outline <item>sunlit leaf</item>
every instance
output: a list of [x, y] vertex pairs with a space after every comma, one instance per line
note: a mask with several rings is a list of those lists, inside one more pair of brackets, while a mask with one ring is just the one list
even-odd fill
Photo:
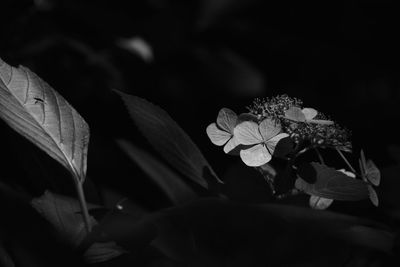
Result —
[[206, 173], [210, 173], [216, 181], [221, 182], [199, 149], [190, 138], [166, 112], [159, 107], [141, 98], [123, 93], [118, 91], [114, 91], [121, 96], [128, 110], [131, 117], [134, 121], [143, 135], [146, 137], [149, 142], [160, 154], [163, 158], [189, 179], [204, 187], [208, 187], [208, 182], [205, 178]]
[[326, 198], [315, 196], [311, 195], [313, 196], [310, 196], [309, 203], [310, 207], [314, 208], [312, 209], [324, 210], [328, 208], [333, 202], [335, 200]]
[[[38, 198], [32, 200], [31, 205], [45, 218], [54, 226], [58, 233], [66, 243], [77, 249], [86, 236], [85, 224], [80, 210], [80, 206], [78, 201], [72, 198], [60, 195], [54, 194], [48, 191], [46, 191], [44, 195]], [[106, 261], [124, 254], [124, 250], [119, 247], [115, 242], [109, 241], [101, 244], [91, 245], [86, 252], [89, 257], [84, 260], [90, 263], [95, 263], [101, 261]], [[90, 216], [90, 223], [92, 227], [98, 224], [94, 217]], [[99, 206], [89, 204], [88, 209], [99, 208]]]
[[85, 179], [87, 163], [87, 154], [89, 138], [89, 128], [86, 122], [70, 104], [44, 81], [28, 69], [24, 67], [15, 68], [0, 60], [0, 117], [12, 128], [32, 142], [65, 167], [73, 174], [75, 178], [81, 182]]
[[358, 179], [354, 179], [341, 172], [322, 164], [311, 162], [311, 166], [315, 173], [315, 183], [307, 183], [304, 179], [310, 179], [310, 177], [304, 177], [302, 180], [302, 176], [309, 175], [311, 174], [302, 173], [300, 168], [299, 170], [299, 177], [295, 183], [296, 188], [310, 195], [339, 200], [343, 200], [354, 201], [368, 198], [368, 191], [367, 184], [363, 181]]
[[139, 165], [144, 172], [149, 175], [149, 178], [153, 180], [163, 191], [174, 204], [181, 204], [197, 198], [198, 197], [194, 191], [186, 184], [185, 184], [177, 174], [164, 164], [151, 155], [145, 151], [137, 147], [131, 143], [125, 140], [117, 140], [117, 143], [121, 148], [135, 163]]

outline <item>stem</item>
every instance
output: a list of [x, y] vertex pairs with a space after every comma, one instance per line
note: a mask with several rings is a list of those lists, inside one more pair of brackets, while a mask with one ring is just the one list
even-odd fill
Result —
[[265, 171], [260, 167], [256, 167], [256, 168], [260, 173], [266, 181], [268, 184], [272, 193], [273, 196], [274, 194], [275, 196], [276, 192], [274, 184], [274, 177], [269, 174], [269, 173]]
[[83, 188], [83, 183], [79, 181], [75, 182], [79, 202], [81, 210], [83, 217], [84, 222], [86, 231], [87, 231], [87, 234], [89, 234], [91, 230], [90, 219], [88, 210], [85, 198], [85, 196]]
[[354, 174], [356, 174], [356, 171], [355, 170], [343, 154], [337, 147], [336, 150], [347, 165]]
[[301, 193], [302, 192], [295, 188], [293, 189], [292, 189], [285, 193], [277, 195], [276, 196], [277, 199], [284, 199], [288, 197], [297, 195]]
[[324, 159], [323, 158], [320, 152], [316, 146], [315, 148], [314, 148], [316, 152], [318, 157], [321, 164], [325, 165]]

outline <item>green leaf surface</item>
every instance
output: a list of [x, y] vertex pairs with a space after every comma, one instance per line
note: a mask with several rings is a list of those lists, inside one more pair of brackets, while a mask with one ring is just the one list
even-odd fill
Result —
[[[311, 166], [314, 173], [309, 172], [299, 173], [299, 177], [295, 183], [296, 188], [310, 195], [337, 200], [354, 201], [365, 199], [369, 197], [367, 183], [361, 180], [352, 178], [341, 172], [322, 164], [311, 162]], [[310, 179], [307, 175], [313, 176], [315, 175], [315, 183], [310, 183], [306, 182], [305, 179]], [[314, 181], [313, 177], [310, 178]]]
[[0, 59], [0, 117], [12, 128], [32, 142], [65, 167], [73, 174], [75, 178], [81, 182], [85, 180], [87, 161], [87, 154], [89, 139], [89, 128], [86, 122], [70, 104], [60, 95], [37, 75], [26, 68], [21, 66], [17, 68], [12, 67]]
[[172, 170], [167, 166], [163, 163], [147, 152], [139, 148], [130, 142], [125, 140], [117, 140], [117, 143], [120, 147], [129, 157], [133, 161], [152, 179], [155, 184], [157, 184], [174, 204], [182, 204], [195, 199], [198, 198], [197, 194]]
[[149, 142], [160, 154], [163, 158], [185, 176], [203, 187], [208, 188], [208, 182], [205, 177], [209, 174], [220, 183], [222, 183], [217, 176], [199, 149], [191, 139], [169, 115], [161, 108], [139, 97], [130, 95], [118, 91], [114, 91], [120, 95], [126, 106], [131, 117], [138, 127], [142, 134], [146, 137]]
[[[53, 225], [60, 236], [74, 248], [78, 248], [87, 235], [86, 232], [83, 217], [80, 211], [80, 206], [78, 201], [72, 198], [56, 194], [46, 191], [44, 195], [31, 201], [31, 205], [45, 218]], [[114, 242], [108, 241], [106, 242], [96, 243], [92, 244], [84, 253], [85, 260], [89, 263], [93, 263], [110, 260], [123, 254], [125, 252]], [[94, 217], [90, 216], [90, 223], [92, 227], [98, 224]], [[88, 204], [88, 209], [100, 208], [100, 206]]]

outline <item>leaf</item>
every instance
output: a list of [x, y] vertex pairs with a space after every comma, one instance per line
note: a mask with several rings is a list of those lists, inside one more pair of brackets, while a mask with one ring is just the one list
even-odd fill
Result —
[[373, 185], [377, 186], [380, 184], [381, 176], [380, 171], [376, 166], [372, 160], [368, 160], [366, 163], [365, 175], [369, 182], [370, 181]]
[[117, 140], [117, 143], [124, 152], [151, 178], [155, 184], [157, 184], [174, 204], [181, 204], [192, 200], [198, 197], [194, 191], [186, 184], [182, 181], [180, 177], [167, 166], [145, 151], [137, 147], [130, 142], [120, 139], [122, 140]]
[[7, 267], [15, 267], [15, 265], [12, 259], [4, 247], [0, 239], [0, 266]]
[[370, 185], [368, 185], [368, 187], [369, 197], [372, 203], [377, 207], [379, 206], [379, 199], [377, 194], [373, 187]]
[[70, 104], [44, 81], [28, 69], [24, 67], [15, 68], [0, 60], [0, 116], [8, 125], [47, 153], [47, 154], [60, 163], [70, 171], [78, 181], [83, 182], [86, 176], [87, 158], [87, 154], [89, 139], [89, 128], [86, 122]]
[[132, 96], [118, 91], [114, 91], [121, 97], [125, 104], [131, 117], [134, 121], [143, 135], [146, 137], [149, 142], [161, 155], [164, 159], [189, 179], [204, 187], [208, 188], [208, 182], [205, 178], [206, 172], [210, 173], [218, 182], [223, 183], [217, 176], [199, 149], [190, 138], [166, 112], [157, 106], [143, 99], [136, 96]]
[[309, 204], [311, 208], [319, 210], [324, 210], [328, 208], [333, 202], [334, 200], [332, 199], [315, 196], [311, 195], [309, 200]]
[[[83, 217], [80, 212], [80, 206], [78, 201], [72, 198], [60, 195], [54, 194], [48, 191], [46, 191], [43, 196], [33, 199], [31, 202], [32, 207], [36, 210], [53, 225], [61, 237], [74, 248], [78, 248], [86, 236], [85, 223], [84, 225]], [[90, 263], [94, 263], [100, 260], [105, 261], [121, 255], [125, 252], [114, 242], [109, 241], [101, 244], [92, 244], [85, 253], [89, 257], [84, 259]], [[90, 223], [92, 227], [99, 223], [90, 215]], [[89, 204], [88, 209], [99, 208], [99, 206]]]
[[354, 179], [341, 172], [322, 164], [311, 162], [311, 166], [315, 172], [315, 183], [311, 184], [303, 180], [311, 177], [306, 177], [303, 179], [301, 177], [308, 174], [302, 172], [299, 168], [299, 177], [295, 183], [296, 188], [310, 195], [339, 200], [357, 201], [368, 198], [368, 191], [367, 184], [363, 181], [358, 179]]
[[[153, 244], [170, 258], [183, 261], [189, 266], [293, 266], [288, 263], [296, 263], [303, 262], [305, 258], [312, 259], [318, 258], [326, 260], [321, 266], [331, 266], [330, 260], [335, 259], [337, 250], [347, 251], [341, 257], [348, 258], [349, 245], [366, 247], [376, 251], [391, 252], [394, 240], [394, 233], [384, 226], [369, 220], [329, 211], [322, 212], [303, 207], [275, 204], [250, 205], [229, 201], [213, 199], [200, 199], [190, 204], [153, 214], [153, 218], [159, 230], [159, 235]], [[202, 264], [196, 264], [199, 259]], [[303, 263], [301, 266], [310, 266]]]

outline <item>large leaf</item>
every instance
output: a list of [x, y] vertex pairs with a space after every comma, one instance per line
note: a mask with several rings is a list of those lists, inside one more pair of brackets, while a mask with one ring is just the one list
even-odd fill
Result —
[[[60, 236], [70, 245], [75, 248], [79, 247], [87, 234], [83, 217], [80, 211], [80, 206], [78, 201], [72, 198], [56, 194], [46, 191], [44, 195], [38, 198], [32, 200], [31, 205], [54, 226]], [[119, 247], [114, 241], [107, 241], [109, 242], [93, 243], [84, 253], [85, 260], [90, 263], [94, 263], [109, 260], [119, 256], [124, 253], [124, 250]], [[90, 221], [91, 227], [96, 226], [98, 223], [94, 217], [90, 216]], [[88, 209], [99, 208], [99, 206], [93, 205], [89, 205]]]
[[[170, 258], [184, 262], [188, 265], [192, 266], [293, 266], [289, 263], [304, 263], [318, 259], [324, 262], [318, 266], [340, 266], [349, 256], [350, 246], [365, 247], [374, 250], [391, 253], [395, 235], [384, 226], [369, 220], [328, 211], [323, 212], [301, 207], [271, 204], [255, 205], [240, 204], [233, 202], [214, 199], [201, 199], [187, 205], [163, 211], [157, 216], [153, 215], [160, 234], [153, 244]], [[335, 261], [336, 265], [326, 265], [331, 261]], [[305, 264], [300, 266], [310, 266]]]
[[207, 188], [209, 183], [205, 177], [210, 173], [217, 181], [222, 183], [217, 176], [199, 149], [190, 138], [168, 114], [159, 107], [141, 98], [116, 91], [121, 97], [126, 105], [131, 117], [139, 128], [143, 135], [147, 138], [149, 142], [167, 161], [184, 175], [200, 185]]
[[150, 178], [161, 188], [171, 201], [175, 204], [182, 204], [195, 199], [198, 197], [194, 191], [184, 182], [181, 179], [178, 175], [167, 166], [158, 160], [147, 152], [139, 148], [133, 144], [125, 140], [117, 140], [117, 143], [126, 154], [136, 163], [137, 163], [142, 170], [149, 175]]
[[35, 74], [25, 67], [15, 68], [0, 60], [0, 117], [11, 127], [39, 147], [69, 170], [79, 181], [83, 182], [86, 174], [88, 142], [89, 142], [89, 128], [87, 124], [74, 108], [60, 95], [45, 82]]
[[[367, 183], [361, 180], [352, 178], [341, 172], [322, 164], [311, 162], [311, 166], [314, 173], [310, 172], [300, 171], [299, 176], [295, 184], [296, 188], [310, 195], [338, 200], [342, 200], [353, 201], [365, 199], [369, 197]], [[316, 181], [313, 183], [309, 183], [305, 181], [305, 179], [309, 180], [311, 179]], [[310, 175], [316, 177], [306, 177]]]

